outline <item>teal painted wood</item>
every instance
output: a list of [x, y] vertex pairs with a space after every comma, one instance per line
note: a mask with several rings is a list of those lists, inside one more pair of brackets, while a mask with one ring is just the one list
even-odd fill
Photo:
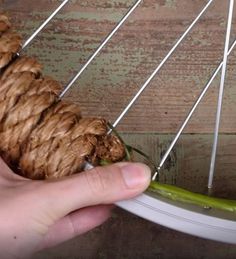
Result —
[[[66, 98], [80, 104], [85, 115], [101, 115], [113, 121], [133, 94], [145, 80], [175, 41], [206, 2], [206, 0], [146, 0], [133, 16], [83, 75]], [[133, 133], [124, 135], [126, 140], [149, 154], [158, 162], [161, 154], [166, 148], [171, 139], [172, 135], [160, 133], [174, 133], [202, 88], [204, 83], [218, 63], [223, 49], [225, 18], [225, 1], [216, 0], [215, 4], [161, 72], [123, 122], [120, 130]], [[115, 258], [235, 258], [236, 250], [235, 246], [225, 245], [188, 236], [153, 224], [119, 210], [108, 223], [100, 228], [61, 246], [40, 254], [36, 258], [62, 258]], [[71, 1], [71, 2], [44, 31], [25, 53], [36, 56], [44, 65], [46, 73], [55, 77], [64, 84], [77, 70], [126, 11], [133, 1], [127, 0], [100, 0], [86, 1]], [[177, 184], [195, 191], [203, 190], [207, 177], [211, 135], [185, 135], [178, 143], [166, 165], [165, 172], [161, 177], [162, 181]], [[7, 0], [1, 3], [0, 8], [10, 14], [15, 25], [26, 39], [58, 4], [58, 0]], [[234, 175], [236, 142], [234, 134], [221, 137], [216, 177], [217, 191], [220, 196], [235, 196], [235, 179]], [[216, 82], [186, 130], [189, 133], [207, 133], [212, 131], [214, 122], [218, 82]], [[235, 133], [236, 119], [234, 115], [236, 91], [234, 85], [235, 79], [235, 51], [230, 59], [229, 74], [225, 96], [222, 132]], [[235, 36], [236, 28], [234, 20], [233, 32]]]
[[[178, 1], [150, 0], [144, 2], [131, 17], [125, 25], [84, 73], [67, 96], [68, 99], [80, 104], [85, 115], [104, 116], [113, 121], [171, 47], [175, 41], [193, 19], [206, 2], [205, 0], [191, 1], [184, 0]], [[171, 133], [175, 132], [189, 110], [212, 72], [222, 56], [225, 25], [226, 3], [216, 0], [205, 16], [151, 84], [121, 124], [120, 130], [131, 132], [152, 132]], [[135, 2], [122, 0], [110, 1], [97, 1], [71, 1], [56, 18], [27, 50], [26, 54], [36, 56], [44, 65], [46, 73], [55, 76], [61, 83], [66, 83], [77, 71], [127, 10]], [[10, 14], [18, 29], [27, 37], [48, 15], [59, 2], [46, 0], [40, 1], [16, 1], [6, 1], [1, 7]], [[212, 131], [214, 123], [215, 111], [219, 81], [216, 80], [185, 132], [192, 133], [208, 133]], [[236, 105], [236, 89], [233, 85], [235, 81], [235, 51], [230, 59], [229, 71], [224, 102], [222, 132], [235, 132], [236, 126], [236, 120], [233, 111]], [[236, 26], [233, 26], [235, 36]]]

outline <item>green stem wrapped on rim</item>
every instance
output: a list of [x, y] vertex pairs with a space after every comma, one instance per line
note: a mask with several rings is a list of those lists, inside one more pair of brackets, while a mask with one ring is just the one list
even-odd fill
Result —
[[157, 182], [152, 181], [150, 185], [148, 190], [152, 192], [157, 193], [162, 196], [168, 198], [172, 200], [191, 204], [201, 206], [201, 207], [210, 209], [211, 208], [223, 210], [236, 213], [236, 200], [232, 200], [219, 198], [212, 197], [205, 195], [188, 191], [182, 188], [177, 187], [172, 185], [164, 184]]
[[[164, 184], [156, 181], [152, 181], [148, 189], [148, 191], [159, 194], [160, 195], [171, 200], [190, 204], [199, 206], [203, 208], [211, 209], [212, 208], [226, 211], [236, 213], [236, 200], [232, 200], [220, 198], [211, 197], [203, 194], [191, 192], [182, 188], [174, 186], [175, 185]], [[150, 157], [143, 152], [138, 149], [126, 144], [120, 135], [109, 122], [108, 125], [112, 131], [119, 139], [124, 145], [126, 154], [125, 161], [132, 161], [131, 157], [133, 152], [135, 152], [139, 154], [145, 158], [149, 164], [153, 166], [155, 171], [159, 171], [157, 165], [152, 161]], [[105, 165], [110, 164], [106, 161], [101, 161], [101, 165]]]

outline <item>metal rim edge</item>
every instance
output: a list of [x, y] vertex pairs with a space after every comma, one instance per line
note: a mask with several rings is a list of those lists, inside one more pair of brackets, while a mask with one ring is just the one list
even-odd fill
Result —
[[197, 212], [182, 208], [168, 203], [152, 197], [146, 194], [143, 194], [133, 199], [124, 201], [116, 203], [117, 206], [130, 212], [145, 219], [172, 229], [196, 236], [203, 238], [209, 239], [226, 243], [236, 244], [236, 221], [224, 219], [207, 215]]

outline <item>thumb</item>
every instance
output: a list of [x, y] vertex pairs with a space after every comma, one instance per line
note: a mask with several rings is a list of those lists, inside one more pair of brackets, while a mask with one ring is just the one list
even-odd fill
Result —
[[55, 216], [59, 218], [66, 215], [71, 212], [79, 209], [85, 207], [102, 204], [110, 204], [122, 200], [134, 197], [143, 192], [149, 186], [151, 175], [150, 169], [146, 165], [138, 163], [120, 163], [109, 166], [103, 167], [98, 167], [88, 171], [60, 180], [53, 182], [46, 182], [43, 189], [45, 196], [44, 202], [50, 211], [56, 213]]

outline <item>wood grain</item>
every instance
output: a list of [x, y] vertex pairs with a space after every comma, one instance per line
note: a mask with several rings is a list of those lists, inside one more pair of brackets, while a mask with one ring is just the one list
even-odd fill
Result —
[[[81, 105], [83, 112], [85, 116], [103, 116], [113, 121], [140, 86], [172, 46], [174, 42], [195, 17], [207, 2], [202, 0], [194, 1], [157, 1], [149, 0], [143, 2], [140, 6], [77, 82], [68, 94], [66, 98]], [[162, 147], [168, 145], [173, 137], [172, 135], [164, 137], [163, 133], [174, 134], [184, 118], [215, 67], [219, 62], [222, 54], [225, 29], [227, 5], [221, 1], [216, 0], [190, 35], [147, 89], [122, 122], [119, 130], [129, 133], [128, 141], [133, 140], [134, 144], [144, 150], [158, 161], [163, 153]], [[111, 1], [100, 1], [73, 1], [66, 6], [26, 50], [26, 54], [37, 56], [45, 66], [45, 72], [56, 77], [59, 81], [66, 83], [69, 79], [86, 60], [134, 2], [121, 0]], [[176, 161], [168, 161], [172, 166], [168, 165], [174, 173], [164, 172], [165, 180], [176, 182], [195, 191], [206, 186], [212, 135], [199, 135], [193, 136], [185, 135], [176, 148], [178, 157]], [[236, 127], [236, 119], [233, 111], [236, 107], [236, 88], [234, 84], [236, 77], [236, 57], [234, 52], [230, 59], [226, 88], [221, 132], [232, 134], [223, 137], [218, 153], [222, 162], [216, 173], [228, 171], [225, 178], [233, 174], [234, 146], [234, 135]], [[26, 39], [37, 27], [58, 5], [60, 1], [23, 1], [15, 0], [4, 2], [2, 6], [3, 10], [9, 13], [17, 29], [21, 31]], [[213, 130], [219, 78], [215, 81], [184, 133], [209, 133]], [[229, 188], [230, 193], [235, 181], [231, 178], [227, 181], [232, 183]], [[233, 25], [232, 39], [236, 31]], [[133, 133], [145, 133], [150, 135], [138, 135]], [[227, 155], [222, 159], [223, 153]], [[182, 157], [182, 151], [186, 156]]]
[[[121, 111], [170, 49], [175, 42], [207, 2], [206, 0], [191, 1], [185, 0], [178, 1], [146, 0], [136, 11], [76, 83], [67, 96], [68, 99], [80, 104], [85, 115], [94, 116], [103, 116], [114, 121]], [[209, 10], [178, 50], [156, 77], [122, 122], [119, 129], [126, 132], [145, 132], [174, 133], [188, 112], [207, 80], [222, 57], [227, 5], [224, 1], [216, 0]], [[60, 82], [65, 83], [71, 78], [93, 52], [100, 43], [134, 2], [121, 0], [111, 1], [73, 1], [65, 7], [61, 13], [52, 21], [27, 50], [27, 54], [37, 56], [45, 66], [45, 72], [56, 77]], [[1, 7], [10, 14], [17, 27], [23, 34], [26, 39], [60, 2], [47, 0], [37, 1], [16, 1], [6, 1]], [[215, 80], [212, 87], [186, 129], [186, 133], [207, 133], [212, 132], [214, 122], [219, 80]], [[224, 100], [223, 117], [221, 132], [231, 133], [236, 131], [236, 117], [234, 116], [236, 88], [234, 87], [236, 58], [235, 51], [230, 59], [229, 69]], [[235, 35], [236, 26], [234, 26], [233, 35]]]
[[[66, 98], [81, 105], [84, 115], [89, 116], [103, 116], [113, 121], [167, 53], [179, 37], [207, 2], [207, 0], [144, 0], [142, 4], [71, 89]], [[223, 52], [223, 41], [225, 36], [226, 14], [227, 6], [226, 1], [215, 0], [213, 5], [172, 57], [155, 78], [139, 100], [126, 116], [119, 127], [128, 143], [134, 145], [149, 154], [158, 162], [172, 139], [181, 122], [185, 117], [209, 77], [221, 59]], [[236, 247], [188, 236], [159, 226], [138, 218], [125, 212], [118, 210], [110, 221], [102, 227], [63, 245], [39, 254], [34, 258], [59, 258], [63, 259], [70, 258], [138, 258], [215, 258], [235, 258]], [[135, 2], [130, 0], [109, 0], [77, 1], [73, 0], [67, 5], [26, 50], [24, 54], [36, 56], [44, 65], [45, 73], [52, 75], [64, 84], [75, 74], [128, 9]], [[204, 192], [206, 187], [212, 138], [211, 132], [213, 130], [219, 78], [214, 83], [186, 129], [185, 134], [179, 141], [167, 162], [160, 178], [164, 182], [173, 183], [191, 190]], [[215, 194], [224, 197], [235, 197], [236, 179], [235, 175], [236, 139], [236, 117], [234, 112], [236, 104], [236, 56], [234, 51], [229, 62], [224, 103], [220, 142], [217, 162], [215, 184]], [[55, 8], [62, 1], [54, 0], [8, 0], [0, 2], [0, 9], [10, 15], [15, 26], [26, 39]], [[235, 13], [232, 38], [236, 36]]]

